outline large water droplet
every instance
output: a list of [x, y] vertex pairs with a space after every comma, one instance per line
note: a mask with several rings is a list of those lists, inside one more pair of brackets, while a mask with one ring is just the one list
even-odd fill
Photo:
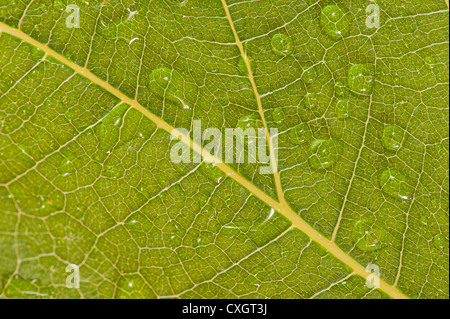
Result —
[[312, 134], [308, 124], [304, 123], [297, 125], [289, 131], [289, 140], [292, 145], [293, 145], [301, 144], [306, 142], [311, 139]]
[[334, 5], [328, 5], [322, 10], [321, 17], [321, 24], [323, 32], [329, 36], [334, 40], [337, 40], [348, 35], [350, 28], [349, 18], [338, 6]]
[[354, 92], [359, 94], [368, 95], [372, 94], [374, 84], [374, 80], [375, 66], [368, 64], [358, 64], [350, 67], [348, 74], [348, 85], [350, 89]]
[[343, 119], [343, 118], [347, 118], [349, 116], [348, 113], [348, 101], [344, 100], [338, 100], [336, 104], [336, 113], [337, 117]]
[[325, 169], [331, 167], [337, 160], [338, 156], [338, 152], [335, 141], [331, 140], [314, 140], [311, 144], [311, 148], [312, 154], [309, 159], [309, 163], [313, 168], [318, 169], [324, 168]]
[[402, 173], [395, 169], [385, 169], [379, 172], [379, 185], [382, 191], [386, 194], [394, 198], [400, 199], [404, 202], [411, 200], [414, 192], [414, 188], [409, 184], [407, 179]]
[[284, 34], [275, 34], [272, 38], [271, 42], [273, 51], [277, 54], [283, 56], [292, 54], [294, 47], [293, 42], [291, 38]]
[[384, 147], [390, 150], [396, 151], [401, 147], [403, 139], [404, 133], [403, 129], [397, 126], [393, 125], [389, 125], [384, 128], [382, 139], [382, 143]]
[[378, 250], [383, 247], [384, 243], [386, 239], [386, 233], [384, 229], [376, 226], [371, 225], [369, 222], [363, 221], [359, 221], [355, 223], [352, 234], [352, 238], [357, 248], [363, 251], [374, 251]]

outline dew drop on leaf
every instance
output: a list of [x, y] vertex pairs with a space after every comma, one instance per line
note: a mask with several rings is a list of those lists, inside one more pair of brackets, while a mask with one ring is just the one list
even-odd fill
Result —
[[201, 170], [213, 183], [217, 183], [217, 184], [221, 182], [225, 176], [220, 169], [218, 169], [214, 163], [206, 162], [204, 162], [201, 166]]
[[348, 35], [349, 34], [350, 26], [349, 20], [347, 16], [338, 6], [334, 5], [328, 5], [322, 10], [321, 17], [321, 25], [323, 32], [329, 36], [334, 40], [337, 40]]
[[397, 151], [401, 147], [403, 139], [404, 131], [400, 127], [393, 125], [389, 125], [384, 128], [382, 139], [382, 143], [385, 148], [390, 150]]
[[385, 169], [379, 172], [379, 185], [382, 191], [386, 194], [394, 198], [401, 199], [403, 202], [410, 201], [414, 192], [413, 187], [409, 184], [407, 179], [402, 173], [395, 169]]
[[344, 100], [338, 100], [336, 104], [336, 113], [337, 117], [343, 119], [343, 118], [347, 118], [349, 116], [348, 113], [348, 101]]
[[279, 33], [277, 34], [276, 34], [272, 37], [271, 42], [272, 48], [275, 53], [279, 55], [284, 56], [292, 54], [294, 47], [292, 39], [288, 36], [284, 34]]
[[259, 116], [260, 115], [252, 114], [251, 115], [247, 115], [240, 118], [237, 123], [236, 128], [240, 128], [244, 131], [249, 128], [253, 128], [257, 134], [258, 127], [259, 128], [263, 128], [263, 124]]
[[191, 109], [186, 99], [184, 90], [193, 90], [192, 85], [185, 83], [184, 79], [180, 73], [174, 70], [163, 67], [152, 70], [150, 78], [150, 84], [149, 82], [150, 89], [154, 94], [161, 98], [166, 98], [166, 99], [176, 103], [180, 103], [184, 109]]
[[313, 82], [317, 79], [317, 75], [315, 69], [312, 67], [309, 68], [305, 70], [304, 71], [302, 75], [302, 79], [305, 83], [310, 84], [315, 83]]
[[306, 108], [313, 109], [318, 106], [318, 97], [316, 93], [307, 93], [304, 98], [302, 102], [302, 106]]
[[124, 168], [119, 165], [104, 165], [103, 167], [102, 174], [103, 176], [115, 179], [122, 177], [124, 174]]
[[363, 251], [376, 251], [383, 247], [384, 243], [386, 239], [386, 231], [382, 228], [376, 226], [372, 226], [369, 222], [365, 221], [359, 221], [355, 223], [352, 234], [353, 241], [357, 248]]
[[433, 243], [435, 247], [442, 250], [443, 249], [444, 249], [446, 244], [448, 244], [448, 242], [444, 237], [442, 234], [439, 234], [433, 237]]
[[335, 141], [331, 140], [325, 140], [322, 139], [318, 140], [314, 140], [311, 144], [311, 150], [312, 154], [309, 159], [310, 165], [315, 169], [319, 169], [323, 168], [325, 169], [331, 167], [337, 160], [338, 156], [338, 152]]
[[374, 77], [375, 69], [373, 65], [367, 64], [358, 64], [350, 67], [348, 74], [348, 85], [351, 91], [360, 94], [364, 95], [368, 95], [372, 94], [374, 83]]
[[[238, 66], [239, 72], [243, 75], [249, 75], [248, 70], [245, 59], [241, 56], [238, 61]], [[253, 58], [246, 56], [248, 57], [246, 57], [249, 63], [252, 74], [253, 73], [255, 72], [256, 66]]]
[[432, 65], [436, 64], [436, 61], [434, 57], [432, 56], [428, 56], [425, 58], [425, 62], [430, 65]]
[[294, 145], [301, 144], [306, 142], [311, 138], [312, 134], [308, 124], [304, 123], [297, 125], [289, 131], [289, 139], [290, 143]]
[[336, 81], [335, 87], [335, 91], [336, 95], [341, 96], [343, 96], [345, 94], [345, 90], [346, 90], [345, 84], [342, 84], [344, 83], [338, 81], [337, 83]]
[[276, 108], [273, 112], [272, 117], [273, 115], [273, 121], [279, 124], [280, 124], [285, 120], [285, 116], [283, 110], [280, 108]]
[[64, 176], [74, 172], [75, 170], [75, 168], [71, 160], [66, 158], [62, 160], [57, 170], [58, 170], [58, 173], [63, 175]]

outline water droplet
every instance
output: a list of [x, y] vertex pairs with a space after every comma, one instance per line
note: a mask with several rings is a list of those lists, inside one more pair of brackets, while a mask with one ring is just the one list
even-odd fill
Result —
[[127, 18], [129, 14], [127, 10], [123, 5], [121, 0], [109, 0], [103, 2], [101, 6], [101, 24], [106, 25], [113, 23], [118, 24]]
[[297, 125], [289, 131], [289, 140], [292, 145], [294, 145], [301, 144], [306, 142], [311, 138], [312, 134], [308, 124], [304, 123]]
[[338, 156], [338, 152], [335, 141], [331, 140], [314, 140], [311, 144], [311, 148], [312, 154], [309, 159], [310, 165], [315, 169], [319, 169], [323, 168], [325, 169], [331, 167], [337, 160]]
[[334, 5], [328, 5], [322, 10], [321, 17], [321, 24], [323, 32], [329, 36], [334, 40], [337, 40], [348, 35], [350, 28], [349, 18], [338, 6]]
[[75, 171], [75, 168], [71, 160], [66, 158], [61, 161], [60, 165], [57, 170], [60, 175], [61, 173], [64, 177], [65, 176]]
[[318, 97], [316, 93], [307, 93], [305, 96], [305, 97], [302, 102], [302, 106], [307, 108], [312, 109], [318, 106]]
[[317, 75], [315, 70], [314, 67], [311, 67], [305, 70], [304, 71], [302, 75], [302, 79], [305, 83], [310, 84], [314, 82], [317, 78]]
[[439, 234], [433, 237], [433, 244], [434, 244], [436, 248], [441, 249], [441, 250], [444, 249], [446, 244], [448, 244], [448, 242], [442, 234]]
[[240, 128], [244, 131], [249, 128], [253, 128], [257, 134], [258, 127], [259, 128], [263, 128], [263, 124], [259, 116], [260, 115], [252, 114], [251, 115], [247, 115], [240, 118], [238, 121], [236, 128]]
[[122, 177], [124, 174], [124, 170], [122, 166], [120, 165], [104, 165], [103, 167], [102, 174], [103, 176], [115, 179]]
[[126, 275], [121, 277], [117, 285], [116, 295], [115, 298], [118, 299], [141, 299], [154, 298], [154, 294], [149, 287], [139, 275]]
[[279, 124], [280, 124], [285, 120], [285, 116], [283, 110], [280, 108], [276, 108], [273, 112], [273, 121]]
[[53, 7], [55, 11], [64, 11], [66, 7], [66, 5], [60, 0], [54, 0], [53, 3]]
[[196, 88], [192, 85], [187, 84], [180, 73], [174, 70], [163, 67], [152, 70], [150, 78], [150, 90], [156, 95], [161, 98], [166, 98], [166, 99], [176, 103], [180, 103], [183, 107], [183, 109], [190, 109], [190, 108], [186, 99], [184, 90], [190, 91]]
[[223, 180], [225, 176], [223, 172], [218, 168], [216, 166], [214, 163], [204, 162], [201, 167], [201, 170], [211, 181], [215, 183], [219, 183]]
[[374, 84], [374, 80], [375, 66], [368, 64], [358, 64], [350, 67], [348, 74], [348, 85], [350, 89], [354, 92], [359, 94], [368, 95], [372, 94]]
[[397, 126], [393, 125], [389, 125], [384, 128], [382, 139], [382, 143], [384, 147], [390, 150], [396, 151], [401, 147], [403, 139], [404, 133], [403, 129]]
[[343, 119], [343, 118], [347, 118], [349, 116], [348, 113], [348, 101], [344, 100], [339, 100], [336, 104], [336, 113], [337, 117]]
[[430, 65], [432, 65], [436, 64], [435, 58], [432, 56], [428, 56], [425, 58], [425, 62]]
[[292, 39], [288, 36], [284, 34], [275, 34], [272, 38], [271, 42], [273, 51], [277, 54], [283, 56], [289, 55], [292, 54], [294, 47]]
[[345, 93], [346, 89], [345, 84], [344, 84], [341, 82], [336, 82], [335, 87], [335, 91], [336, 95], [341, 96], [343, 96]]
[[386, 231], [382, 228], [376, 226], [372, 226], [369, 222], [365, 221], [359, 221], [355, 223], [352, 234], [353, 241], [357, 248], [363, 251], [374, 251], [378, 250], [383, 247], [384, 243], [386, 239]]
[[[27, 280], [20, 277], [16, 275], [9, 283], [7, 287], [5, 287], [5, 295], [10, 298], [48, 298], [49, 294], [40, 292], [41, 286], [40, 280]], [[46, 291], [52, 292], [54, 289], [47, 288]]]
[[413, 195], [414, 191], [413, 187], [408, 184], [408, 180], [402, 173], [395, 169], [383, 169], [379, 174], [379, 185], [382, 191], [386, 194], [394, 198], [398, 198], [405, 202], [411, 200]]
[[35, 60], [42, 58], [44, 54], [44, 52], [39, 49], [40, 48], [33, 46], [31, 46], [29, 47], [31, 58]]
[[401, 107], [407, 103], [408, 102], [402, 101], [394, 103], [394, 109], [397, 109]]
[[394, 83], [397, 87], [400, 83], [400, 77], [397, 75], [396, 74], [393, 78]]
[[[248, 75], [248, 71], [247, 67], [246, 62], [242, 56], [240, 56], [238, 62], [238, 68], [241, 74], [244, 75]], [[254, 61], [253, 58], [246, 56], [248, 57], [246, 57], [249, 63], [252, 74], [255, 72], [256, 66]]]

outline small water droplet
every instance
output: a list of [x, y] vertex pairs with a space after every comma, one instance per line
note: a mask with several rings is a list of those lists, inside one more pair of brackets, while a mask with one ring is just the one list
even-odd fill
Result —
[[274, 35], [271, 40], [272, 48], [275, 53], [279, 55], [284, 56], [292, 54], [294, 47], [292, 39], [288, 36], [284, 34], [279, 33]]
[[184, 109], [190, 109], [186, 96], [187, 92], [195, 90], [194, 85], [186, 83], [182, 75], [178, 72], [172, 69], [162, 67], [153, 70], [150, 77], [150, 84], [149, 82], [150, 89], [154, 94], [161, 98], [164, 98], [171, 101], [176, 103], [180, 103]]
[[259, 116], [260, 115], [252, 114], [251, 115], [247, 115], [240, 118], [237, 123], [236, 128], [240, 128], [244, 131], [249, 128], [253, 128], [257, 134], [258, 127], [259, 128], [263, 128], [263, 124]]
[[434, 244], [436, 248], [441, 249], [441, 250], [444, 249], [446, 244], [448, 244], [448, 242], [442, 234], [439, 234], [433, 237], [433, 244]]
[[302, 75], [302, 79], [305, 83], [310, 84], [314, 82], [317, 78], [317, 75], [315, 70], [314, 67], [311, 67], [305, 70], [304, 71]]
[[294, 145], [301, 144], [306, 142], [311, 138], [312, 134], [308, 124], [304, 123], [297, 125], [289, 131], [289, 140], [292, 145]]
[[[238, 68], [241, 74], [244, 75], [248, 75], [248, 69], [246, 63], [246, 62], [242, 56], [240, 56], [238, 62]], [[246, 59], [248, 60], [252, 74], [255, 72], [256, 66], [253, 58], [247, 56]]]
[[350, 67], [348, 74], [348, 85], [350, 89], [354, 92], [359, 94], [368, 95], [372, 94], [374, 83], [374, 77], [375, 69], [373, 65], [367, 64], [358, 64]]
[[104, 165], [103, 167], [102, 174], [103, 176], [115, 179], [122, 177], [124, 174], [124, 170], [122, 166], [118, 165]]
[[359, 221], [355, 223], [352, 234], [353, 241], [357, 248], [363, 251], [376, 251], [383, 247], [386, 239], [386, 231], [382, 228], [376, 226], [372, 226], [369, 222], [365, 221]]
[[337, 117], [343, 119], [343, 118], [347, 118], [349, 116], [348, 113], [348, 101], [344, 100], [339, 100], [336, 104], [336, 113]]
[[318, 105], [318, 97], [316, 93], [307, 93], [304, 98], [302, 102], [302, 106], [307, 108], [312, 109], [316, 108]]
[[348, 35], [349, 34], [350, 26], [348, 15], [345, 14], [338, 6], [334, 5], [328, 5], [322, 10], [321, 17], [321, 25], [323, 32], [329, 36], [334, 40], [337, 40]]
[[335, 141], [331, 140], [324, 140], [314, 140], [311, 144], [311, 148], [312, 154], [309, 159], [310, 165], [315, 169], [321, 169], [321, 168], [325, 169], [331, 167], [337, 160], [338, 156], [338, 152]]
[[397, 126], [393, 125], [389, 125], [384, 128], [382, 139], [382, 143], [384, 147], [390, 150], [397, 151], [401, 147], [403, 139], [404, 134], [404, 130]]
[[204, 162], [201, 166], [201, 171], [213, 182], [218, 184], [221, 180], [222, 181], [225, 176], [222, 171], [219, 168], [218, 169], [214, 163]]
[[427, 56], [425, 59], [425, 61], [428, 65], [432, 65], [436, 64], [435, 58], [432, 56]]
[[104, 1], [101, 5], [101, 24], [106, 25], [113, 23], [118, 24], [126, 19], [129, 15], [127, 10], [124, 6], [121, 0], [110, 0]]
[[57, 170], [59, 174], [61, 174], [65, 176], [75, 171], [75, 168], [71, 160], [69, 159], [63, 159], [60, 164], [60, 165]]
[[394, 198], [400, 199], [404, 202], [411, 200], [414, 192], [413, 187], [409, 184], [407, 179], [402, 173], [395, 169], [385, 169], [379, 172], [379, 185], [382, 191], [386, 194]]
[[273, 117], [273, 121], [279, 124], [280, 124], [285, 120], [285, 116], [283, 110], [280, 108], [275, 108], [272, 115]]
[[335, 87], [335, 91], [336, 95], [341, 96], [343, 96], [345, 93], [346, 89], [345, 84], [342, 84], [344, 83], [338, 81], [337, 83], [336, 81]]

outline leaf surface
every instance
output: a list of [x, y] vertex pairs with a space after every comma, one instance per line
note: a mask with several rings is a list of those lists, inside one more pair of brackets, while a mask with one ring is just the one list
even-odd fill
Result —
[[[444, 1], [375, 0], [380, 10], [380, 28], [369, 28], [366, 23], [368, 1], [261, 0], [257, 1], [197, 0], [109, 1], [0, 1], [0, 228], [0, 297], [14, 298], [448, 298], [449, 271], [448, 170], [449, 35], [448, 8]], [[206, 144], [195, 141], [193, 123], [201, 119], [202, 128], [236, 128], [250, 120], [253, 126], [278, 129], [278, 146], [273, 136], [266, 135], [267, 149], [273, 160], [275, 148], [279, 157], [270, 174], [261, 174], [263, 162], [208, 165], [216, 156], [203, 152], [204, 162], [173, 163], [170, 154], [180, 135], [176, 128], [185, 128], [189, 132], [180, 139], [198, 154]], [[80, 9], [80, 28], [68, 28], [66, 6], [75, 3]], [[79, 265], [80, 288], [66, 288], [67, 265]], [[375, 265], [380, 271], [380, 289], [366, 287], [367, 265]]]

